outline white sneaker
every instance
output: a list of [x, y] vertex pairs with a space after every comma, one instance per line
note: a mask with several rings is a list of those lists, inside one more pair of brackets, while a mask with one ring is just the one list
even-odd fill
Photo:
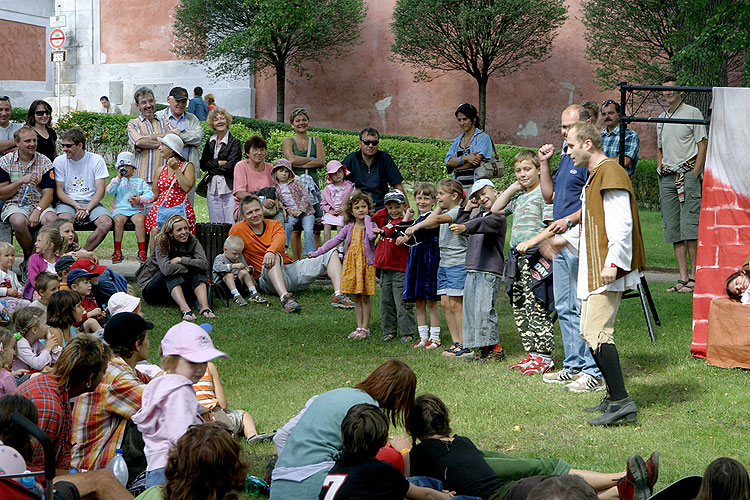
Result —
[[542, 378], [545, 383], [549, 383], [568, 384], [579, 379], [583, 373], [579, 372], [573, 373], [564, 368], [556, 372], [545, 373]]
[[592, 392], [605, 389], [605, 384], [602, 377], [598, 379], [584, 372], [578, 379], [571, 383], [566, 385], [566, 389], [573, 392], [578, 393]]

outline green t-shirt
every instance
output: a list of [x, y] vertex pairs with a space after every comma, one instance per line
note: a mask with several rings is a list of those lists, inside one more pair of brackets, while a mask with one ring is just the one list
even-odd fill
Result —
[[149, 488], [139, 495], [135, 500], [163, 500], [164, 496], [164, 485], [158, 485]]
[[[303, 168], [293, 167], [294, 174], [299, 176], [303, 174], [308, 173], [319, 186], [318, 169], [308, 169], [307, 171]], [[304, 157], [308, 156], [307, 149], [302, 150], [298, 149], [296, 141], [292, 136], [292, 151], [294, 155]], [[312, 141], [309, 156], [313, 157], [317, 157], [317, 154], [315, 141], [315, 137], [311, 137]]]
[[511, 199], [505, 210], [506, 215], [513, 215], [510, 243], [510, 248], [515, 248], [518, 244], [531, 238], [543, 231], [548, 224], [544, 224], [553, 220], [552, 212], [553, 208], [552, 204], [545, 204], [541, 190], [537, 188], [529, 192], [522, 191]]

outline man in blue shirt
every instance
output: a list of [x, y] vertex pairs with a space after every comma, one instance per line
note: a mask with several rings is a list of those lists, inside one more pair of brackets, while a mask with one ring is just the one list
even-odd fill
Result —
[[359, 143], [360, 151], [349, 153], [342, 162], [350, 173], [349, 178], [359, 190], [369, 193], [373, 199], [375, 212], [384, 207], [384, 196], [389, 190], [389, 185], [403, 193], [407, 200], [408, 208], [408, 197], [403, 186], [403, 177], [391, 156], [386, 152], [378, 150], [379, 138], [379, 133], [376, 129], [369, 127], [361, 130]]
[[[603, 144], [603, 153], [608, 157], [619, 159], [620, 151], [620, 105], [610, 99], [603, 102], [601, 108], [601, 114], [605, 127], [601, 133]], [[638, 134], [632, 129], [626, 127], [625, 132], [625, 153], [623, 166], [631, 178], [637, 169], [638, 157], [640, 142]]]
[[203, 89], [199, 86], [194, 88], [194, 97], [190, 101], [187, 108], [187, 112], [194, 114], [198, 119], [200, 121], [206, 121], [209, 110], [208, 106], [202, 97], [203, 93]]
[[[555, 257], [553, 263], [553, 283], [556, 308], [558, 315], [565, 356], [563, 363], [563, 369], [557, 372], [543, 374], [543, 381], [547, 383], [565, 384], [567, 390], [579, 393], [605, 389], [601, 373], [580, 331], [580, 318], [581, 302], [577, 296], [578, 253], [571, 250], [567, 245]], [[553, 203], [553, 221], [549, 226], [552, 232], [559, 234], [568, 232], [576, 234], [579, 230], [581, 203], [581, 194], [588, 178], [588, 168], [576, 166], [566, 151], [568, 145], [564, 142], [559, 166], [555, 172], [554, 177], [550, 176], [549, 162], [555, 147], [549, 144], [540, 147], [541, 175], [540, 179], [541, 189], [546, 203]], [[590, 114], [583, 106], [575, 104], [570, 106], [563, 111], [561, 118], [561, 133], [565, 142], [569, 127], [579, 121], [590, 121]]]

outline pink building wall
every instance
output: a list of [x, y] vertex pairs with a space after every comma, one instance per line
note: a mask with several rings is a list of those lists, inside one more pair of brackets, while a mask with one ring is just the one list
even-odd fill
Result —
[[41, 81], [46, 81], [46, 33], [44, 27], [18, 22], [0, 19], [0, 45], [2, 49], [0, 53], [0, 80]]
[[[454, 138], [459, 132], [453, 113], [459, 104], [467, 101], [478, 105], [478, 89], [474, 79], [462, 72], [448, 73], [428, 83], [414, 83], [411, 67], [392, 63], [388, 59], [393, 39], [390, 28], [395, 0], [365, 0], [369, 9], [362, 32], [362, 41], [347, 57], [334, 61], [309, 65], [313, 78], [309, 80], [294, 73], [287, 74], [285, 116], [296, 107], [304, 107], [310, 112], [312, 125], [350, 129], [374, 126], [385, 133], [448, 138]], [[602, 93], [594, 83], [593, 66], [584, 56], [586, 45], [580, 20], [580, 0], [568, 0], [569, 18], [559, 31], [549, 59], [510, 76], [490, 78], [487, 93], [487, 129], [496, 143], [507, 143], [537, 147], [549, 141], [559, 147], [561, 140], [559, 131], [560, 113], [568, 104], [590, 99], [600, 102], [608, 98], [620, 99], [617, 88]], [[256, 117], [269, 120], [276, 120], [276, 77], [258, 74], [256, 78]], [[635, 125], [642, 142], [641, 157], [655, 157], [655, 128], [651, 125]]]

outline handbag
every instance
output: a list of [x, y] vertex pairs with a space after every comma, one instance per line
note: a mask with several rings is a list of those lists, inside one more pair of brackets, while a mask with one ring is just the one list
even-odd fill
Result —
[[187, 199], [184, 199], [183, 202], [173, 207], [163, 207], [168, 197], [168, 193], [172, 188], [176, 179], [176, 174], [174, 174], [172, 181], [162, 202], [157, 209], [157, 229], [160, 230], [165, 222], [172, 216], [178, 214], [187, 217], [186, 210], [186, 203]]
[[492, 143], [493, 151], [493, 157], [489, 159], [483, 158], [478, 166], [474, 170], [476, 180], [498, 178], [502, 177], [504, 173], [504, 163], [502, 157], [498, 156], [496, 152], [494, 143]]
[[196, 187], [195, 193], [199, 196], [206, 198], [207, 196], [207, 192], [209, 181], [210, 176], [207, 174], [202, 177], [200, 181]]

